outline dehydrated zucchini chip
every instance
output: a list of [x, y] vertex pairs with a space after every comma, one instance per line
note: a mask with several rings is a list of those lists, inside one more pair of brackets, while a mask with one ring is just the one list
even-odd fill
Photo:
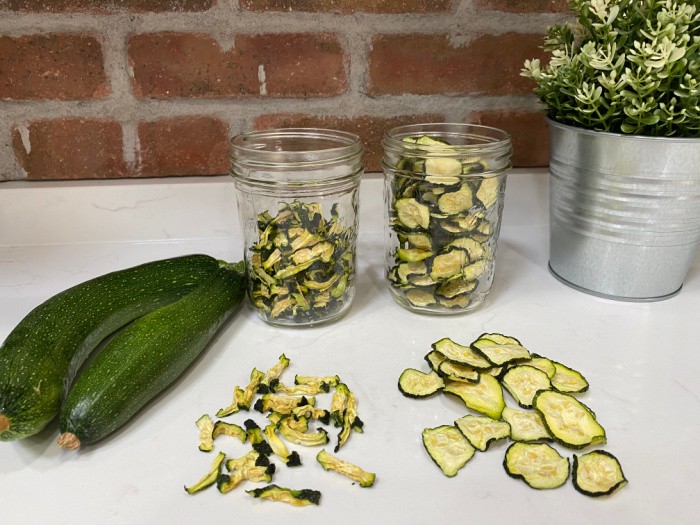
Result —
[[476, 383], [480, 381], [480, 375], [479, 371], [469, 366], [459, 364], [446, 360], [439, 364], [438, 374], [448, 379], [455, 381], [466, 381]]
[[481, 416], [467, 415], [456, 420], [455, 424], [468, 440], [470, 444], [480, 451], [486, 451], [492, 443], [498, 440], [506, 438], [510, 435], [510, 425], [506, 422], [493, 419], [487, 416]]
[[398, 219], [404, 227], [410, 230], [414, 230], [418, 228], [427, 229], [430, 222], [430, 210], [428, 206], [420, 203], [415, 198], [403, 198], [397, 200], [395, 204]]
[[520, 442], [532, 442], [552, 439], [545, 426], [540, 414], [534, 411], [521, 410], [505, 407], [502, 413], [502, 419], [510, 425], [510, 437], [513, 441]]
[[559, 443], [570, 448], [579, 449], [591, 444], [605, 443], [606, 439], [605, 430], [596, 420], [594, 413], [582, 403], [570, 395], [561, 393], [551, 390], [537, 392], [533, 401], [533, 406], [542, 417], [549, 434]]
[[521, 479], [531, 487], [537, 489], [551, 489], [559, 487], [565, 483], [569, 475], [569, 459], [561, 456], [554, 448], [547, 444], [514, 443], [506, 451], [504, 462], [504, 467], [508, 475], [517, 479]]
[[498, 199], [500, 188], [500, 181], [501, 177], [497, 176], [492, 177], [483, 178], [476, 193], [477, 198], [481, 203], [487, 209], [494, 205]]
[[428, 453], [433, 460], [440, 468], [445, 475], [449, 477], [454, 477], [457, 473], [474, 455], [475, 449], [461, 432], [454, 425], [443, 425], [438, 427], [424, 429], [422, 433], [423, 443]]
[[317, 461], [326, 471], [331, 470], [339, 473], [358, 483], [362, 487], [369, 487], [373, 486], [376, 476], [374, 473], [368, 472], [356, 465], [336, 457], [329, 453], [323, 448], [316, 456]]
[[588, 382], [581, 373], [562, 364], [557, 362], [552, 362], [555, 368], [555, 372], [551, 379], [552, 387], [560, 392], [571, 393], [579, 393], [587, 391], [589, 387], [589, 383]]
[[401, 373], [398, 384], [399, 389], [404, 396], [415, 398], [420, 398], [427, 397], [443, 389], [445, 385], [443, 379], [434, 371], [427, 373], [411, 368], [408, 368]]
[[546, 373], [534, 367], [527, 365], [520, 365], [509, 368], [503, 375], [501, 380], [503, 385], [510, 393], [518, 404], [524, 408], [531, 408], [533, 399], [537, 391], [542, 390], [547, 390], [551, 388], [550, 380]]
[[489, 368], [493, 366], [489, 361], [482, 356], [478, 354], [470, 347], [461, 345], [448, 338], [444, 338], [431, 345], [434, 350], [441, 353], [447, 359], [456, 363], [470, 366], [477, 369]]
[[499, 334], [492, 334], [484, 333], [471, 344], [471, 348], [488, 360], [493, 366], [499, 366], [516, 361], [530, 358], [530, 353], [517, 339]]
[[272, 484], [264, 487], [251, 490], [246, 492], [256, 498], [268, 499], [273, 501], [284, 502], [296, 506], [305, 506], [313, 504], [318, 505], [320, 502], [321, 495], [320, 491], [309, 489], [294, 490]]
[[467, 211], [472, 207], [473, 201], [473, 196], [472, 191], [468, 184], [463, 184], [458, 191], [452, 192], [447, 192], [441, 195], [438, 201], [438, 208], [441, 213], [448, 215], [455, 215]]
[[545, 372], [550, 379], [553, 377], [556, 371], [554, 364], [554, 362], [547, 358], [535, 354], [531, 354], [531, 359], [524, 364], [532, 366]]
[[426, 354], [424, 358], [428, 363], [433, 371], [438, 372], [440, 364], [446, 360], [445, 356], [440, 352], [436, 350], [432, 350], [427, 354]]
[[505, 403], [501, 385], [495, 377], [488, 375], [482, 375], [479, 382], [475, 383], [452, 381], [447, 384], [443, 391], [459, 396], [467, 407], [495, 419], [500, 419]]
[[435, 256], [432, 261], [432, 268], [429, 276], [436, 281], [443, 279], [447, 279], [459, 275], [468, 261], [467, 253], [463, 250], [459, 249], [453, 249], [448, 252]]
[[627, 483], [619, 462], [616, 457], [605, 451], [600, 450], [590, 452], [580, 456], [574, 454], [572, 479], [574, 487], [583, 494], [593, 497], [608, 496]]

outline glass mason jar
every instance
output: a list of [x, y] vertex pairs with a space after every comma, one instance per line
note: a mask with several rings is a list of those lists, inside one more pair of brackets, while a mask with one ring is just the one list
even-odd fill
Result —
[[345, 313], [351, 304], [355, 292], [356, 244], [358, 226], [359, 184], [362, 173], [361, 155], [363, 150], [359, 137], [350, 133], [322, 129], [288, 128], [245, 133], [232, 138], [231, 172], [235, 185], [240, 219], [245, 245], [244, 250], [249, 298], [261, 317], [270, 324], [290, 326], [307, 326], [337, 319]]
[[451, 314], [467, 312], [478, 307], [489, 293], [495, 271], [495, 257], [503, 207], [506, 178], [511, 166], [511, 140], [507, 133], [499, 129], [477, 125], [448, 123], [436, 123], [401, 126], [390, 130], [383, 139], [384, 154], [382, 164], [385, 177], [385, 254], [387, 283], [393, 297], [400, 305], [411, 311], [432, 314]]

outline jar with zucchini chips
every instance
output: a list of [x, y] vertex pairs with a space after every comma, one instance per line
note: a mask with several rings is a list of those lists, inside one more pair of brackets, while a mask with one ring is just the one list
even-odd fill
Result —
[[286, 128], [241, 134], [232, 139], [231, 174], [235, 183], [240, 221], [243, 232], [248, 291], [251, 302], [263, 320], [275, 325], [305, 326], [336, 320], [348, 310], [354, 295], [359, 196], [359, 183], [363, 170], [361, 162], [362, 146], [357, 135], [334, 130], [307, 128]]
[[388, 131], [383, 140], [384, 155], [382, 160], [385, 182], [386, 278], [393, 298], [402, 306], [412, 311], [433, 314], [450, 314], [467, 312], [479, 306], [488, 294], [494, 277], [496, 248], [499, 234], [507, 173], [511, 170], [511, 139], [505, 131], [485, 126], [451, 123], [437, 123], [401, 126]]

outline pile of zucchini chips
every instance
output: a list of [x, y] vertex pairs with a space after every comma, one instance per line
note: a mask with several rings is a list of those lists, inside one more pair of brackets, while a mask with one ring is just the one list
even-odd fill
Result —
[[[412, 368], [404, 369], [397, 384], [403, 395], [412, 398], [425, 398], [440, 392], [456, 395], [473, 412], [458, 419], [453, 423], [423, 430], [422, 438], [425, 449], [446, 476], [453, 477], [479, 451], [485, 451], [497, 440], [511, 439], [512, 443], [506, 450], [503, 465], [508, 475], [521, 480], [536, 489], [550, 489], [562, 486], [571, 476], [574, 487], [581, 493], [593, 497], [608, 496], [627, 483], [618, 460], [611, 454], [602, 450], [595, 450], [579, 455], [573, 454], [573, 465], [552, 446], [550, 441], [573, 451], [606, 443], [606, 434], [592, 410], [574, 396], [588, 390], [589, 384], [581, 373], [560, 363], [530, 352], [516, 338], [495, 333], [484, 333], [469, 345], [462, 345], [449, 338], [439, 339], [425, 357], [431, 371], [425, 372]], [[505, 402], [504, 388], [520, 408], [508, 407]]]
[[[213, 453], [218, 436], [230, 436], [250, 447], [243, 456], [229, 458], [223, 450], [217, 453], [208, 472], [198, 482], [184, 488], [188, 494], [195, 494], [215, 484], [220, 493], [227, 493], [245, 482], [268, 483], [265, 486], [245, 491], [253, 497], [288, 503], [297, 506], [320, 504], [321, 492], [313, 489], [292, 489], [271, 483], [276, 470], [275, 458], [288, 467], [302, 466], [299, 452], [289, 449], [288, 444], [309, 447], [327, 445], [330, 440], [328, 431], [319, 424], [332, 425], [339, 429], [333, 452], [322, 449], [316, 454], [316, 461], [324, 470], [338, 472], [363, 487], [373, 487], [376, 475], [340, 458], [337, 454], [353, 432], [363, 432], [363, 423], [358, 416], [356, 396], [337, 375], [321, 376], [295, 375], [294, 385], [280, 382], [281, 374], [290, 366], [290, 360], [282, 353], [278, 362], [265, 372], [253, 368], [247, 387], [235, 386], [231, 403], [215, 412], [217, 418], [223, 418], [252, 409], [266, 415], [267, 422], [262, 428], [253, 418], [245, 419], [243, 426], [220, 419], [215, 420], [208, 414], [202, 415], [196, 422], [199, 432], [199, 451]], [[322, 395], [331, 396], [329, 410], [316, 405]]]

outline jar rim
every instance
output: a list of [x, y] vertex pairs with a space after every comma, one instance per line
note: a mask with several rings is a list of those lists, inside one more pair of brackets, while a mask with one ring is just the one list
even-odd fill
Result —
[[313, 128], [291, 127], [251, 131], [238, 134], [231, 139], [231, 158], [233, 162], [241, 162], [247, 165], [256, 165], [261, 166], [276, 165], [293, 166], [297, 167], [329, 162], [339, 162], [361, 155], [363, 151], [363, 146], [358, 135], [344, 131], [322, 128]]
[[477, 124], [434, 122], [432, 123], [411, 124], [395, 127], [387, 131], [382, 141], [384, 148], [411, 154], [413, 150], [417, 156], [424, 156], [431, 153], [424, 148], [417, 148], [413, 143], [402, 140], [406, 137], [421, 136], [426, 135], [433, 138], [441, 138], [450, 142], [450, 151], [456, 154], [471, 154], [478, 152], [508, 153], [511, 149], [511, 138], [510, 134], [499, 128]]

